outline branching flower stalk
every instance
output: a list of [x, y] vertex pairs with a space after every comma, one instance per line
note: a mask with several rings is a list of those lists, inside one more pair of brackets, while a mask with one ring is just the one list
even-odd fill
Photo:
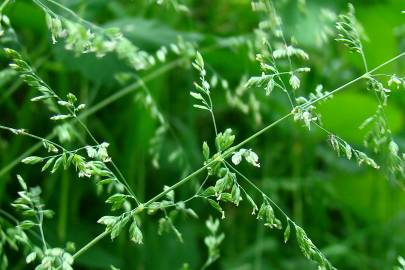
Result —
[[[39, 91], [41, 95], [30, 99], [34, 102], [38, 101], [51, 100], [51, 101], [56, 100], [56, 103], [53, 103], [51, 109], [55, 106], [59, 105], [61, 107], [65, 108], [68, 113], [66, 114], [58, 114], [51, 117], [50, 119], [56, 121], [65, 120], [70, 118], [74, 118], [96, 144], [99, 149], [99, 152], [102, 151], [101, 158], [103, 162], [110, 162], [120, 177], [123, 185], [128, 192], [139, 205], [139, 201], [121, 172], [109, 156], [106, 151], [108, 144], [100, 144], [80, 118], [76, 114], [85, 108], [85, 104], [76, 105], [77, 100], [76, 96], [71, 93], [67, 94], [67, 100], [62, 99], [51, 87], [44, 82], [22, 58], [16, 51], [10, 49], [6, 49], [6, 52], [9, 58], [11, 58], [13, 62], [10, 66], [16, 70], [27, 84]], [[76, 160], [76, 167], [80, 165], [80, 161]], [[65, 150], [62, 146], [63, 154], [72, 152], [65, 152]], [[75, 156], [73, 154], [71, 160], [75, 161]], [[64, 162], [65, 169], [68, 161], [64, 161]], [[48, 143], [49, 141], [41, 138], [44, 142]], [[118, 181], [119, 178], [115, 177], [111, 170], [109, 170]], [[68, 157], [62, 156], [63, 161]], [[92, 156], [90, 158], [96, 157], [96, 153]], [[54, 152], [52, 148], [49, 152]], [[49, 167], [52, 163], [47, 163]], [[62, 148], [59, 144], [58, 148]], [[85, 173], [86, 177], [89, 174]], [[54, 145], [53, 143], [49, 145]], [[81, 157], [76, 156], [77, 158]], [[57, 109], [58, 113], [59, 109]], [[62, 159], [58, 159], [57, 161]]]
[[[203, 57], [199, 52], [195, 52], [196, 58], [192, 64], [199, 74], [199, 82], [194, 84], [196, 91], [189, 94], [198, 102], [193, 107], [208, 111], [211, 117], [215, 134], [215, 152], [211, 154], [208, 142], [203, 143], [203, 156], [205, 161], [201, 167], [171, 186], [165, 186], [162, 191], [144, 203], [140, 203], [124, 176], [111, 159], [107, 151], [108, 144], [99, 142], [81, 118], [91, 114], [137, 88], [142, 87], [150, 95], [142, 79], [109, 97], [89, 110], [80, 112], [85, 109], [85, 104], [77, 104], [77, 97], [69, 92], [65, 99], [61, 97], [34, 72], [27, 62], [14, 50], [6, 49], [6, 53], [14, 61], [11, 65], [26, 83], [41, 93], [31, 101], [46, 101], [50, 110], [57, 113], [49, 118], [54, 121], [71, 120], [78, 123], [96, 145], [88, 145], [72, 150], [68, 150], [60, 144], [53, 142], [51, 137], [43, 138], [23, 130], [0, 125], [0, 129], [39, 140], [47, 152], [52, 154], [44, 157], [36, 156], [25, 157], [22, 162], [28, 164], [44, 163], [42, 171], [52, 167], [51, 173], [74, 164], [80, 177], [96, 177], [100, 185], [118, 183], [117, 192], [111, 195], [105, 202], [111, 206], [111, 211], [121, 211], [118, 215], [101, 217], [98, 222], [106, 226], [104, 231], [72, 255], [73, 251], [60, 248], [51, 248], [46, 241], [43, 228], [43, 218], [52, 216], [52, 211], [46, 210], [41, 202], [39, 188], [28, 188], [23, 179], [17, 177], [23, 189], [13, 206], [22, 212], [26, 219], [17, 226], [21, 229], [38, 228], [43, 248], [31, 246], [21, 232], [17, 232], [32, 252], [26, 258], [27, 264], [39, 259], [40, 263], [36, 269], [72, 269], [73, 261], [108, 235], [113, 241], [127, 227], [130, 240], [137, 244], [143, 244], [143, 235], [141, 229], [141, 214], [163, 214], [159, 220], [159, 234], [166, 231], [172, 232], [182, 241], [181, 233], [175, 226], [174, 219], [180, 211], [195, 218], [197, 214], [191, 209], [186, 207], [186, 203], [197, 198], [207, 202], [225, 218], [225, 212], [220, 204], [229, 202], [238, 206], [241, 201], [246, 199], [253, 209], [252, 213], [268, 227], [273, 229], [284, 229], [284, 242], [289, 240], [291, 231], [294, 231], [300, 249], [305, 257], [317, 263], [319, 269], [324, 270], [336, 269], [308, 237], [305, 231], [297, 224], [267, 195], [258, 186], [235, 167], [244, 160], [255, 167], [260, 167], [259, 156], [251, 149], [241, 148], [290, 117], [302, 122], [309, 130], [313, 124], [328, 134], [333, 148], [339, 154], [342, 149], [350, 160], [354, 155], [359, 164], [365, 163], [375, 168], [379, 168], [375, 161], [362, 152], [354, 149], [343, 139], [322, 127], [315, 111], [315, 104], [330, 98], [334, 94], [363, 79], [367, 79], [379, 102], [379, 110], [370, 122], [375, 121], [377, 127], [386, 126], [384, 108], [389, 91], [373, 76], [377, 70], [405, 56], [405, 51], [373, 69], [369, 70], [361, 41], [361, 32], [354, 14], [354, 9], [350, 4], [348, 13], [340, 17], [337, 27], [340, 32], [339, 40], [346, 44], [351, 50], [361, 54], [365, 68], [364, 74], [329, 92], [324, 92], [319, 88], [307, 98], [302, 97], [296, 98], [295, 92], [302, 84], [297, 74], [311, 71], [308, 67], [293, 68], [293, 58], [308, 60], [309, 56], [303, 49], [288, 44], [282, 29], [282, 21], [273, 2], [268, 0], [253, 1], [253, 8], [266, 14], [267, 18], [260, 23], [256, 35], [257, 57], [263, 72], [261, 76], [253, 77], [248, 81], [246, 86], [263, 87], [268, 95], [276, 86], [285, 92], [292, 107], [291, 111], [235, 145], [235, 136], [230, 128], [220, 132], [215, 119], [213, 103], [210, 95], [213, 87], [208, 80]], [[148, 68], [156, 63], [154, 56], [140, 50], [115, 30], [108, 31], [82, 19], [72, 11], [61, 4], [52, 0], [33, 0], [46, 14], [53, 41], [66, 37], [66, 49], [71, 49], [78, 53], [96, 52], [96, 56], [102, 57], [108, 52], [116, 51], [120, 59], [127, 60], [136, 70]], [[219, 258], [219, 246], [224, 236], [217, 234], [219, 221], [208, 220], [207, 224], [210, 234], [205, 240], [210, 254], [204, 268]], [[193, 196], [183, 201], [175, 201], [175, 190], [192, 181], [205, 171], [207, 175]], [[153, 78], [175, 66], [184, 58], [188, 59], [194, 52], [194, 48], [185, 42], [180, 47], [172, 44], [172, 51], [179, 54], [181, 48], [185, 56], [151, 73], [149, 78]], [[400, 171], [402, 162], [399, 151], [388, 129], [387, 134], [371, 134], [372, 137], [385, 136], [392, 157], [397, 157], [393, 168]], [[263, 200], [259, 208], [244, 185], [248, 185], [260, 194]], [[59, 8], [74, 18], [75, 22], [53, 11], [45, 2]], [[156, 59], [165, 63], [167, 50], [165, 46], [156, 52]], [[273, 47], [268, 36], [268, 29], [281, 43]], [[281, 71], [277, 62], [284, 59], [289, 67], [288, 71]], [[401, 78], [392, 76], [389, 84], [402, 84]], [[288, 90], [283, 80], [285, 75], [292, 90]], [[0, 15], [7, 2], [6, 0], [0, 7]], [[129, 200], [134, 200], [137, 206], [132, 206]], [[160, 114], [159, 120], [161, 124], [165, 122]], [[107, 167], [110, 162], [115, 173]], [[80, 152], [86, 152], [86, 158]], [[229, 157], [234, 165], [227, 161]]]
[[[216, 162], [221, 161], [225, 159], [229, 156], [236, 150], [253, 139], [269, 129], [283, 120], [287, 118], [293, 114], [291, 113], [256, 133], [236, 146], [231, 148], [226, 152], [222, 154], [216, 159], [215, 159], [210, 162], [206, 163], [203, 167], [196, 171], [194, 173], [183, 179], [176, 184], [168, 188], [164, 191], [153, 198], [144, 204], [143, 203], [143, 207], [146, 207], [155, 202], [170, 192], [174, 190], [178, 187], [191, 180], [195, 176]], [[106, 231], [92, 241], [87, 245], [77, 252], [77, 256], [81, 254], [104, 237], [110, 232]], [[297, 234], [299, 232], [302, 238], [305, 239], [306, 236], [303, 234], [301, 230], [297, 230]], [[351, 82], [346, 85], [346, 86], [351, 84], [357, 81], [359, 79], [356, 79]], [[336, 92], [344, 88], [339, 88], [331, 92], [332, 93]], [[388, 61], [382, 65], [384, 65], [392, 61]], [[358, 77], [363, 79], [364, 76]], [[318, 101], [312, 101], [313, 103]]]
[[[244, 140], [238, 144], [230, 148], [215, 159], [210, 161], [200, 168], [179, 181], [175, 184], [169, 187], [146, 202], [139, 205], [136, 209], [139, 211], [143, 211], [143, 209], [158, 201], [170, 192], [175, 190], [181, 186], [193, 180], [197, 176], [201, 173], [205, 171], [211, 166], [217, 162], [224, 160], [229, 157], [236, 151], [248, 143], [269, 130], [275, 126], [279, 124], [293, 115], [292, 111], [281, 118], [268, 125]], [[310, 102], [310, 104], [305, 104], [304, 108], [314, 104], [332, 95], [365, 78], [370, 74], [395, 61], [405, 56], [405, 52], [390, 59], [369, 71], [347, 83], [333, 90], [325, 97], [316, 99]], [[109, 235], [110, 231], [104, 231], [81, 249], [77, 253], [76, 257], [80, 255], [86, 251], [97, 243], [105, 237]]]
[[[373, 75], [371, 71], [366, 77], [368, 86], [368, 90], [372, 91], [378, 103], [378, 107], [374, 115], [365, 120], [360, 129], [372, 124], [373, 128], [372, 131], [368, 132], [364, 140], [365, 147], [372, 147], [375, 153], [379, 153], [384, 155], [384, 169], [390, 178], [401, 185], [403, 185], [402, 180], [405, 176], [405, 158], [400, 156], [398, 144], [393, 140], [392, 132], [389, 126], [385, 111], [391, 90], [383, 85], [377, 78], [380, 74]], [[362, 42], [363, 30], [361, 26], [358, 22], [355, 16], [355, 10], [353, 5], [349, 4], [349, 10], [347, 13], [340, 15], [336, 26], [340, 36], [337, 40], [342, 42], [353, 52], [357, 53], [361, 56], [366, 74], [369, 70]], [[395, 74], [390, 76], [388, 83], [388, 87], [394, 84], [398, 87], [403, 83]]]
[[[142, 87], [143, 84], [148, 82], [173, 69], [189, 59], [189, 56], [183, 56], [165, 64], [153, 71], [149, 73], [139, 81], [137, 81], [123, 88], [96, 104], [79, 113], [78, 118], [80, 119], [84, 119], [94, 114], [102, 109], [127, 95], [132, 93]], [[6, 166], [0, 170], [0, 176], [3, 176], [20, 162], [20, 160], [32, 154], [36, 150], [41, 147], [41, 143], [39, 143], [34, 145], [27, 150], [17, 158], [15, 159]], [[207, 52], [224, 47], [220, 45], [214, 45], [201, 50], [201, 52]], [[51, 140], [58, 135], [54, 129], [54, 132], [44, 137], [48, 140]], [[75, 117], [74, 119], [68, 119], [68, 123], [72, 124], [77, 121]]]
[[204, 65], [204, 61], [200, 53], [198, 51], [196, 54], [196, 59], [193, 63], [194, 68], [199, 71], [200, 77], [200, 83], [194, 83], [195, 86], [198, 92], [190, 92], [190, 95], [200, 103], [192, 105], [196, 108], [209, 111], [211, 116], [214, 127], [215, 135], [219, 134], [218, 133], [215, 117], [213, 111], [213, 104], [211, 99], [210, 90], [211, 87], [209, 83], [206, 79], [206, 71]]

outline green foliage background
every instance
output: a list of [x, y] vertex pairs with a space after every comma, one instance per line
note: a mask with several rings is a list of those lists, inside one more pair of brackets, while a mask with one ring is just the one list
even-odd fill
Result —
[[[385, 179], [381, 173], [338, 157], [329, 147], [326, 136], [314, 129], [309, 132], [299, 124], [288, 120], [248, 145], [261, 157], [261, 168], [257, 171], [248, 166], [243, 170], [302, 227], [338, 269], [392, 269], [398, 255], [405, 256], [405, 193], [398, 186]], [[172, 185], [188, 172], [200, 167], [202, 161], [201, 142], [214, 140], [209, 115], [192, 108], [192, 98], [188, 95], [197, 76], [188, 66], [178, 62], [173, 55], [166, 64], [160, 64], [154, 70], [135, 74], [144, 79], [146, 85], [172, 127], [174, 136], [167, 136], [160, 153], [160, 168], [154, 168], [149, 152], [151, 139], [158, 123], [136, 97], [142, 88], [129, 87], [130, 91], [110, 104], [102, 107], [87, 117], [86, 123], [99, 139], [110, 143], [110, 153], [141, 200], [147, 200], [161, 191], [164, 185]], [[250, 1], [239, 0], [189, 1], [190, 15], [144, 1], [68, 0], [61, 2], [89, 21], [105, 26], [119, 26], [133, 43], [149, 52], [176, 41], [177, 36], [198, 43], [209, 68], [228, 80], [232, 90], [236, 88], [242, 76], [259, 74], [258, 63], [249, 60], [246, 45], [236, 48], [220, 47], [232, 37], [249, 38], [258, 22], [257, 15], [251, 11]], [[71, 170], [53, 174], [41, 174], [39, 168], [18, 164], [19, 157], [36, 142], [0, 131], [0, 208], [13, 212], [9, 204], [16, 196], [18, 185], [15, 175], [20, 173], [30, 185], [41, 185], [47, 207], [57, 212], [54, 219], [46, 222], [45, 229], [51, 243], [62, 246], [68, 239], [81, 247], [105, 228], [95, 222], [109, 212], [104, 203], [106, 194], [98, 195], [92, 182], [77, 178]], [[28, 56], [42, 78], [61, 94], [73, 92], [90, 108], [132, 84], [134, 80], [120, 82], [115, 78], [118, 72], [133, 72], [111, 54], [99, 60], [91, 55], [77, 56], [63, 49], [63, 42], [52, 45], [43, 12], [29, 1], [16, 1], [6, 9], [21, 44], [14, 48]], [[140, 246], [129, 243], [125, 234], [113, 242], [105, 239], [78, 259], [77, 269], [108, 269], [111, 264], [124, 269], [180, 269], [184, 262], [197, 269], [204, 263], [207, 253], [203, 240], [207, 232], [203, 221], [210, 215], [217, 217], [217, 213], [204, 203], [197, 201], [191, 204], [200, 216], [199, 220], [180, 217], [177, 221], [185, 242], [180, 244], [172, 234], [157, 235], [157, 217], [146, 217], [143, 222], [144, 244]], [[266, 229], [251, 214], [250, 205], [243, 204], [237, 209], [231, 205], [226, 207], [227, 217], [221, 222], [221, 230], [227, 235], [221, 246], [221, 259], [210, 269], [315, 269], [313, 265], [302, 256], [295, 241], [283, 244], [282, 232]], [[318, 16], [321, 8], [327, 7], [338, 13], [347, 7], [347, 1], [308, 1], [305, 12], [299, 10], [295, 1], [289, 1], [280, 11], [285, 23], [287, 33], [294, 35], [310, 54], [312, 72], [304, 80], [302, 89], [308, 93], [320, 82], [328, 91], [362, 74], [362, 64], [356, 55], [350, 54], [332, 39], [320, 47], [314, 41], [322, 25]], [[374, 67], [405, 49], [405, 16], [400, 11], [405, 9], [404, 1], [354, 1], [357, 15], [369, 39], [364, 45], [370, 67]], [[378, 106], [363, 82], [350, 87], [319, 107], [324, 125], [352, 144], [361, 146], [364, 133], [357, 128]], [[0, 124], [25, 129], [44, 137], [55, 131], [42, 105], [28, 102], [36, 94], [14, 77], [9, 80], [0, 80]], [[257, 91], [262, 119], [259, 123], [251, 113], [244, 114], [227, 104], [224, 89], [212, 90], [219, 130], [232, 127], [239, 141], [290, 111], [286, 99], [276, 92], [268, 98], [259, 87], [248, 91]], [[401, 148], [405, 148], [404, 114], [405, 92], [392, 94], [392, 102], [387, 113], [390, 125]], [[183, 147], [185, 158], [182, 164], [170, 162], [168, 158], [179, 141]], [[13, 269], [24, 269], [24, 258], [10, 251], [14, 260]], [[403, 61], [386, 67], [388, 71], [405, 74]], [[185, 186], [176, 191], [176, 198], [185, 198], [194, 186]], [[72, 132], [69, 144], [74, 145], [87, 136]], [[159, 76], [148, 79], [148, 74], [165, 67]], [[2, 58], [1, 67], [6, 67], [7, 61]], [[196, 178], [191, 185], [196, 185], [202, 180]]]

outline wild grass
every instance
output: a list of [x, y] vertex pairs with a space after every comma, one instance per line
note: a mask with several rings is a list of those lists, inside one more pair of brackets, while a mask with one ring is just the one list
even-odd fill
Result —
[[[0, 212], [8, 222], [0, 227], [0, 269], [7, 269], [14, 263], [8, 258], [6, 246], [19, 249], [26, 258], [26, 263], [40, 269], [73, 269], [78, 258], [97, 245], [103, 239], [108, 237], [113, 240], [122, 235], [138, 246], [148, 240], [143, 234], [145, 219], [157, 217], [158, 234], [171, 233], [182, 243], [185, 239], [176, 222], [179, 214], [191, 219], [200, 219], [194, 200], [211, 207], [219, 213], [217, 218], [208, 217], [205, 223], [209, 233], [204, 240], [208, 256], [201, 268], [206, 269], [220, 259], [221, 244], [227, 239], [220, 224], [227, 216], [227, 205], [249, 204], [252, 216], [269, 229], [282, 230], [285, 243], [295, 239], [303, 256], [314, 262], [319, 269], [337, 269], [311, 238], [310, 234], [258, 185], [243, 172], [245, 162], [255, 170], [260, 170], [267, 165], [262, 163], [260, 149], [253, 149], [252, 143], [284, 122], [293, 120], [309, 130], [317, 129], [327, 134], [332, 150], [350, 160], [385, 172], [389, 180], [401, 187], [405, 178], [405, 156], [393, 137], [385, 112], [389, 105], [390, 94], [395, 88], [403, 90], [405, 80], [396, 74], [383, 74], [389, 81], [382, 81], [379, 71], [388, 65], [403, 59], [405, 51], [374, 67], [369, 67], [363, 44], [364, 37], [362, 28], [356, 18], [354, 5], [348, 5], [348, 10], [336, 19], [336, 39], [361, 58], [364, 68], [363, 74], [326, 92], [320, 84], [313, 93], [301, 96], [305, 77], [311, 73], [311, 54], [286, 35], [277, 4], [269, 0], [252, 1], [252, 6], [260, 20], [252, 36], [239, 42], [200, 49], [198, 44], [181, 40], [148, 53], [132, 42], [117, 28], [103, 28], [82, 18], [75, 12], [58, 2], [51, 0], [33, 0], [34, 5], [45, 13], [51, 44], [59, 44], [76, 55], [93, 54], [99, 59], [114, 54], [134, 74], [121, 74], [124, 81], [134, 81], [90, 107], [83, 103], [80, 96], [74, 92], [63, 95], [61, 90], [52, 88], [29, 61], [31, 55], [23, 50], [5, 48], [4, 52], [14, 73], [37, 93], [31, 100], [49, 112], [49, 121], [58, 126], [68, 125], [80, 138], [79, 143], [71, 144], [58, 141], [61, 131], [57, 129], [47, 136], [36, 135], [20, 127], [0, 125], [2, 131], [32, 140], [32, 147], [0, 171], [1, 177], [19, 162], [34, 166], [49, 175], [65, 170], [71, 170], [82, 180], [91, 179], [105, 201], [108, 214], [99, 217], [98, 223], [105, 226], [104, 231], [77, 249], [70, 241], [60, 246], [49, 240], [43, 228], [55, 213], [45, 208], [39, 187], [29, 187], [21, 176], [17, 176], [21, 189], [16, 200], [11, 204], [19, 214], [19, 220], [4, 210]], [[115, 141], [104, 141], [90, 129], [85, 120], [115, 101], [140, 89], [137, 101], [142, 102], [151, 116], [158, 124], [150, 145], [151, 159], [156, 170], [162, 158], [160, 152], [168, 136], [174, 137], [176, 142], [169, 158], [186, 167], [185, 146], [173, 131], [173, 125], [145, 84], [179, 65], [192, 65], [196, 79], [189, 93], [194, 102], [193, 107], [210, 117], [211, 126], [207, 128], [215, 139], [201, 142], [202, 164], [171, 185], [163, 185], [160, 192], [145, 200], [138, 195], [137, 187], [121, 170], [108, 149]], [[364, 140], [364, 149], [359, 150], [344, 138], [328, 130], [323, 124], [317, 105], [336, 96], [357, 82], [365, 82], [378, 103], [375, 113], [366, 120], [362, 127], [371, 126]], [[289, 112], [245, 138], [240, 137], [237, 131], [217, 120], [217, 108], [213, 92], [222, 87], [227, 94], [230, 105], [257, 115], [260, 106], [252, 88], [258, 89], [271, 99], [276, 91], [280, 91], [289, 105]], [[221, 46], [247, 46], [257, 62], [261, 73], [252, 75], [240, 85], [243, 90], [239, 96], [229, 91], [229, 83], [210, 67], [203, 55]], [[13, 36], [16, 43], [20, 43], [4, 11], [13, 2], [5, 0], [0, 7], [1, 25], [0, 36]], [[155, 3], [186, 13], [192, 12], [181, 1], [159, 1]], [[197, 183], [194, 193], [179, 197], [178, 188]], [[249, 103], [243, 100], [243, 94], [250, 92]], [[305, 6], [305, 1], [300, 1], [299, 6]], [[136, 74], [144, 72], [142, 78]], [[186, 263], [182, 269], [189, 269]], [[176, 57], [170, 62], [168, 57]]]

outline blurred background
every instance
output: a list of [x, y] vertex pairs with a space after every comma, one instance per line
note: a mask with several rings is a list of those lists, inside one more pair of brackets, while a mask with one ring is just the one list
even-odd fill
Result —
[[[99, 140], [110, 143], [109, 152], [141, 200], [145, 201], [160, 192], [164, 185], [174, 184], [183, 176], [200, 167], [203, 161], [201, 147], [203, 140], [213, 145], [214, 135], [209, 114], [192, 108], [193, 101], [189, 93], [198, 74], [190, 68], [190, 61], [177, 61], [177, 56], [169, 53], [167, 61], [145, 72], [134, 72], [111, 54], [99, 59], [92, 55], [77, 55], [64, 49], [63, 42], [52, 44], [43, 11], [29, 1], [16, 1], [5, 10], [18, 37], [19, 44], [9, 44], [3, 39], [1, 46], [11, 46], [26, 55], [41, 77], [62, 96], [73, 91], [89, 110], [85, 122]], [[249, 144], [260, 156], [261, 169], [243, 165], [241, 169], [295, 221], [305, 229], [308, 235], [338, 269], [392, 269], [399, 255], [405, 256], [405, 192], [397, 185], [387, 180], [382, 173], [336, 156], [323, 133], [316, 129], [310, 131], [289, 119]], [[219, 130], [234, 129], [238, 142], [290, 111], [286, 97], [276, 90], [268, 97], [261, 88], [239, 91], [243, 80], [261, 73], [257, 62], [252, 60], [249, 42], [259, 21], [258, 15], [251, 11], [250, 0], [184, 1], [190, 12], [175, 11], [172, 6], [158, 5], [153, 1], [63, 0], [59, 1], [87, 20], [102, 26], [116, 26], [137, 46], [150, 53], [181, 38], [198, 45], [206, 61], [209, 73], [227, 81], [229, 90], [218, 85], [212, 93]], [[19, 160], [32, 148], [36, 141], [0, 131], [0, 208], [15, 214], [10, 204], [19, 189], [15, 174], [21, 174], [31, 186], [41, 185], [45, 204], [57, 213], [53, 219], [45, 223], [45, 232], [53, 246], [63, 246], [66, 241], [74, 242], [80, 247], [105, 229], [95, 221], [109, 212], [105, 204], [106, 194], [99, 194], [91, 181], [77, 178], [74, 171], [68, 170], [51, 175], [41, 173], [39, 167], [20, 164]], [[199, 215], [199, 219], [180, 217], [176, 221], [185, 243], [180, 243], [173, 234], [157, 235], [158, 217], [150, 216], [143, 219], [144, 244], [140, 246], [130, 243], [125, 233], [113, 242], [106, 238], [77, 259], [76, 269], [109, 269], [110, 264], [122, 269], [180, 269], [185, 262], [193, 269], [199, 269], [207, 257], [204, 238], [208, 233], [204, 221], [210, 216], [221, 218], [212, 208], [200, 201], [193, 201], [191, 205]], [[320, 84], [328, 91], [364, 73], [361, 60], [336, 42], [331, 32], [334, 28], [333, 16], [347, 9], [347, 1], [277, 1], [287, 37], [293, 37], [310, 55], [311, 73], [303, 79], [298, 95], [306, 95]], [[295, 241], [284, 244], [281, 231], [265, 229], [252, 215], [249, 203], [242, 203], [240, 207], [224, 206], [228, 216], [221, 223], [220, 229], [227, 236], [221, 246], [221, 258], [210, 269], [254, 270], [265, 269], [315, 269], [314, 265], [303, 257]], [[42, 104], [29, 102], [36, 93], [7, 69], [7, 61], [1, 57], [0, 86], [0, 125], [23, 128], [43, 137], [51, 135], [69, 148], [91, 141], [80, 129], [69, 125], [55, 126]], [[405, 50], [405, 4], [403, 0], [352, 1], [368, 39], [365, 43], [365, 52], [371, 68]], [[364, 132], [357, 127], [375, 111], [377, 105], [372, 94], [366, 91], [366, 84], [359, 82], [318, 107], [325, 127], [361, 149]], [[401, 148], [405, 148], [404, 112], [405, 94], [402, 90], [392, 93], [387, 116], [395, 137]], [[159, 125], [146, 98], [149, 94], [171, 128], [161, 141], [152, 140]], [[177, 200], [185, 199], [203, 179], [197, 178], [190, 184], [175, 191]], [[389, 66], [383, 71], [405, 75], [405, 66], [403, 60]], [[15, 260], [10, 269], [25, 269], [24, 257], [10, 252]], [[231, 100], [236, 96], [246, 107]], [[144, 85], [133, 87], [142, 77]]]

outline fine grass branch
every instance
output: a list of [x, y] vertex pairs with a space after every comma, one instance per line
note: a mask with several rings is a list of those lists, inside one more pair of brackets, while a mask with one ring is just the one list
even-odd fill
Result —
[[[218, 158], [218, 160], [213, 160], [177, 182], [177, 183], [169, 187], [146, 202], [140, 205], [140, 207], [146, 207], [160, 199], [170, 192], [187, 183], [194, 179], [198, 175], [207, 169], [212, 164], [219, 160], [224, 160], [229, 157], [232, 153], [261, 135], [282, 122], [293, 115], [291, 112], [268, 125], [255, 133], [227, 151], [221, 154]], [[327, 96], [330, 96], [365, 78], [369, 75], [375, 72], [385, 66], [405, 56], [405, 52], [403, 52], [381, 64], [369, 71], [358, 77], [331, 91]], [[79, 256], [105, 237], [110, 233], [105, 231], [96, 237], [81, 249], [75, 255], [75, 258]], [[310, 105], [312, 105], [324, 99], [325, 98], [320, 98], [310, 102]], [[264, 193], [255, 185], [252, 186], [262, 194]], [[288, 222], [292, 220], [283, 212], [282, 212], [288, 218]], [[282, 211], [278, 206], [275, 207]], [[252, 184], [251, 181], [248, 181], [249, 184]], [[244, 180], [248, 179], [243, 176]], [[230, 165], [229, 163], [226, 164]], [[268, 197], [267, 195], [264, 196]]]

